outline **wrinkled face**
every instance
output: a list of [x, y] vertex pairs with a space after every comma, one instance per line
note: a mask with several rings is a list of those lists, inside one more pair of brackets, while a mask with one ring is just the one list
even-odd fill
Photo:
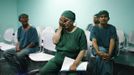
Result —
[[100, 15], [99, 17], [99, 21], [101, 25], [107, 24], [107, 23], [109, 19], [110, 18], [105, 15]]
[[19, 18], [19, 21], [23, 24], [21, 25], [26, 25], [28, 22], [28, 18], [25, 16], [23, 16]]
[[61, 26], [67, 29], [73, 25], [73, 22], [69, 19], [63, 16], [61, 16], [59, 22], [60, 25], [63, 25]]

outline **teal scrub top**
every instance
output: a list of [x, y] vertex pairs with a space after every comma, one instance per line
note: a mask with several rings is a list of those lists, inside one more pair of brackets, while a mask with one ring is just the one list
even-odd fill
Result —
[[116, 28], [112, 25], [108, 24], [106, 27], [102, 28], [98, 26], [94, 26], [91, 32], [90, 38], [91, 42], [94, 37], [97, 41], [98, 46], [101, 46], [107, 49], [109, 49], [110, 41], [111, 38], [114, 38], [116, 41], [117, 37]]
[[36, 28], [35, 28], [31, 26], [29, 30], [25, 31], [22, 26], [18, 28], [17, 37], [19, 42], [20, 48], [20, 49], [24, 49], [25, 48], [31, 43], [32, 43], [36, 46], [34, 47], [39, 47], [39, 41], [38, 34]]

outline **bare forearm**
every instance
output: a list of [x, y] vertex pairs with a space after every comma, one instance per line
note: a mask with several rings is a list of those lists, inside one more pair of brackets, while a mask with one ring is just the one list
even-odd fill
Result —
[[107, 54], [103, 52], [102, 53], [99, 49], [98, 43], [97, 45], [97, 40], [95, 39], [94, 38], [92, 42], [93, 44], [94, 49], [95, 47], [96, 53], [97, 55], [103, 58], [103, 57], [107, 56]]
[[16, 44], [16, 52], [19, 52], [21, 50], [20, 45], [20, 43], [18, 41]]
[[97, 40], [95, 39], [92, 40], [93, 46], [98, 54], [99, 51], [99, 48], [97, 44]]
[[110, 39], [110, 43], [109, 50], [108, 54], [111, 55], [115, 46], [115, 40], [114, 39]]
[[19, 42], [17, 42], [16, 45], [16, 49], [17, 51], [20, 50], [19, 46]]
[[74, 62], [73, 65], [74, 63], [77, 67], [78, 66], [85, 54], [85, 50], [81, 50]]
[[54, 44], [57, 44], [59, 41], [61, 36], [62, 28], [60, 26], [57, 31], [54, 35], [52, 39]]
[[36, 47], [34, 46], [36, 45], [31, 42], [27, 47], [27, 48], [31, 48]]
[[115, 44], [115, 43], [114, 39], [110, 39], [110, 42], [109, 49], [108, 53], [104, 53], [103, 57], [101, 57], [105, 60], [110, 60], [111, 59], [111, 55], [113, 51]]

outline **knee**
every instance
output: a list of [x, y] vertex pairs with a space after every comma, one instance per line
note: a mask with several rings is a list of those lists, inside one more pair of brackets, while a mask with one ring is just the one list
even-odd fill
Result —
[[6, 58], [10, 56], [8, 52], [6, 51], [3, 52], [3, 57]]
[[16, 56], [17, 58], [21, 59], [25, 59], [26, 55], [24, 53], [18, 52], [17, 51]]
[[5, 50], [3, 53], [4, 58], [5, 57], [8, 55], [5, 54], [7, 54]]
[[18, 58], [22, 58], [22, 55], [17, 53], [16, 54], [17, 59]]
[[6, 59], [7, 57], [11, 57], [16, 53], [14, 49], [9, 49], [11, 50], [4, 51], [3, 54], [3, 55]]

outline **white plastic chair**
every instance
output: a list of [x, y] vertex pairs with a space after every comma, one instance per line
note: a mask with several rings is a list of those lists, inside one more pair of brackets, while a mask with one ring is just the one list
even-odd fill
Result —
[[42, 37], [44, 35], [41, 35], [43, 30], [46, 28], [44, 27], [37, 26], [36, 29], [38, 34], [39, 40], [39, 44], [40, 50], [38, 51], [42, 51], [43, 42]]
[[119, 41], [118, 45], [119, 51], [118, 49], [117, 57], [119, 55], [121, 50], [124, 50], [125, 46], [125, 35], [123, 31], [121, 30], [117, 30], [118, 43]]
[[86, 55], [86, 56], [88, 60], [91, 55], [91, 51], [92, 41], [90, 41], [90, 31], [86, 30], [84, 31], [86, 36], [87, 41], [87, 45], [88, 49], [87, 48]]
[[[55, 56], [44, 52], [45, 49], [55, 51], [55, 46], [56, 45], [52, 44], [52, 38], [54, 33], [54, 29], [50, 27], [47, 27], [44, 29], [45, 28], [41, 29], [38, 27], [37, 30], [39, 35], [40, 43], [40, 47], [43, 46], [43, 50], [41, 50], [38, 52], [29, 54], [29, 58], [33, 61], [38, 63], [39, 62], [46, 62], [53, 58]], [[34, 74], [39, 72], [39, 71], [38, 67], [37, 69], [32, 70], [28, 73], [31, 75], [32, 75], [33, 72]]]
[[134, 46], [134, 31], [130, 32], [130, 33], [128, 37], [128, 42], [129, 44], [133, 44]]
[[125, 46], [125, 35], [123, 31], [121, 30], [117, 30], [117, 34], [119, 41], [119, 49], [123, 49]]
[[94, 57], [94, 56], [91, 51], [92, 49], [92, 41], [90, 41], [90, 36], [91, 32], [87, 30], [85, 30], [86, 40], [87, 38], [87, 43], [88, 47], [87, 45], [88, 49], [86, 53], [87, 57], [88, 60], [90, 57]]
[[47, 50], [56, 52], [55, 48], [55, 44], [53, 43], [52, 38], [55, 33], [55, 31], [53, 27], [46, 27], [44, 31], [41, 33], [43, 33], [42, 36], [43, 34], [42, 40], [43, 38], [43, 45], [44, 49], [48, 49]]
[[86, 40], [87, 38], [88, 51], [92, 45], [92, 41], [90, 41], [90, 34], [91, 32], [87, 30], [85, 30]]
[[134, 31], [130, 32], [130, 34], [128, 36], [127, 47], [126, 45], [125, 50], [130, 52], [134, 52]]
[[[15, 48], [14, 41], [15, 43], [15, 33], [13, 28], [9, 28], [5, 30], [3, 37], [5, 42], [0, 42], [1, 50], [5, 51], [12, 48]], [[9, 43], [4, 43], [7, 42]], [[7, 44], [10, 43], [12, 44]]]
[[3, 36], [4, 40], [8, 42], [12, 42], [15, 34], [14, 31], [14, 29], [13, 28], [10, 28], [6, 29]]
[[[52, 27], [47, 27], [42, 31], [41, 36], [41, 40], [43, 40], [43, 50], [45, 47], [45, 49], [53, 51], [57, 51], [55, 49], [55, 46], [52, 42], [52, 37], [54, 33], [54, 29], [50, 28]], [[39, 51], [41, 52], [33, 53], [29, 54], [29, 58], [34, 61], [48, 61], [55, 56], [50, 54], [43, 52], [45, 51]]]

